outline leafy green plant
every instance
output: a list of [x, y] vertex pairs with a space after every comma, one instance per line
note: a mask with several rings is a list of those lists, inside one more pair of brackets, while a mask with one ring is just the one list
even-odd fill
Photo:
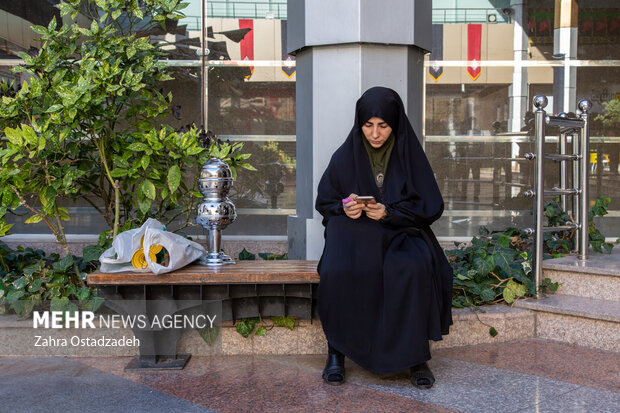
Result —
[[[258, 256], [264, 260], [288, 260], [288, 253], [284, 253], [280, 254], [276, 253], [258, 253]], [[256, 260], [256, 254], [249, 252], [245, 248], [239, 253], [238, 260]]]
[[247, 338], [251, 335], [254, 330], [257, 323], [259, 323], [259, 318], [245, 318], [237, 321], [236, 326], [236, 331], [240, 334], [245, 338]]
[[23, 317], [28, 317], [36, 307], [46, 302], [54, 309], [73, 309], [82, 308], [94, 311], [103, 303], [103, 299], [96, 296], [96, 289], [85, 286], [73, 273], [73, 265], [77, 266], [81, 272], [92, 270], [95, 264], [80, 257], [68, 256], [61, 258], [56, 254], [47, 255], [41, 250], [19, 247], [15, 251], [0, 241], [0, 313], [13, 312]]
[[615, 244], [605, 241], [605, 237], [603, 235], [596, 227], [594, 221], [594, 217], [602, 217], [608, 214], [607, 210], [610, 202], [610, 198], [604, 197], [600, 197], [595, 202], [589, 212], [589, 224], [588, 229], [590, 246], [591, 244], [593, 250], [602, 254], [604, 248], [606, 252], [610, 254]]
[[617, 127], [620, 123], [620, 100], [616, 99], [602, 103], [607, 113], [597, 115], [595, 119], [596, 121], [600, 121], [606, 128], [612, 129]]
[[[6, 136], [0, 147], [0, 236], [11, 230], [5, 221], [6, 214], [21, 206], [33, 213], [26, 223], [45, 222], [68, 256], [69, 252], [62, 222], [70, 219], [67, 209], [59, 206], [59, 199], [83, 199], [101, 213], [115, 236], [125, 222], [132, 221], [139, 224], [151, 216], [167, 223], [184, 214], [186, 226], [201, 194], [194, 190], [198, 166], [209, 157], [216, 156], [231, 164], [233, 170], [238, 167], [253, 169], [245, 161], [250, 155], [241, 153], [242, 144], [213, 144], [205, 148], [198, 140], [196, 128], [180, 133], [161, 122], [170, 109], [172, 95], [160, 93], [160, 83], [171, 79], [161, 58], [163, 44], [151, 41], [148, 34], [181, 17], [181, 10], [187, 5], [177, 0], [67, 0], [58, 5], [61, 16], [74, 18], [74, 23], [60, 26], [54, 18], [47, 27], [32, 26], [42, 44], [36, 57], [23, 53], [24, 64], [16, 68], [16, 72], [25, 72], [31, 77], [14, 96], [4, 92], [0, 104], [0, 128]], [[80, 13], [90, 20], [90, 27], [82, 27], [75, 20]], [[184, 180], [183, 173], [193, 178]]]
[[[510, 304], [517, 298], [536, 293], [537, 288], [544, 293], [554, 293], [559, 285], [549, 279], [543, 280], [542, 286], [535, 286], [533, 281], [531, 249], [533, 240], [517, 228], [509, 227], [499, 231], [491, 231], [481, 226], [478, 236], [473, 238], [470, 245], [455, 243], [457, 248], [445, 251], [454, 271], [453, 290], [453, 307], [475, 307], [486, 304], [505, 302]], [[558, 257], [571, 252], [573, 245], [574, 231], [556, 231], [543, 234], [543, 259]], [[589, 239], [594, 251], [603, 253], [603, 248], [609, 253], [615, 244], [607, 242], [595, 225], [594, 218], [606, 215], [610, 199], [602, 197], [597, 199], [589, 212]], [[557, 200], [546, 204], [544, 210], [548, 226], [557, 226], [573, 220], [560, 206]]]
[[296, 317], [288, 317], [279, 316], [275, 317], [271, 318], [275, 326], [279, 326], [289, 328], [287, 329], [293, 330], [295, 326], [296, 321]]
[[559, 283], [557, 282], [553, 282], [550, 278], [546, 278], [544, 279], [543, 279], [541, 284], [539, 288], [541, 293], [546, 294], [551, 293], [555, 293], [559, 287]]
[[272, 324], [267, 326], [263, 324], [263, 318], [245, 318], [237, 321], [235, 327], [237, 332], [246, 338], [253, 334], [257, 336], [266, 336], [268, 331], [277, 326], [288, 328], [290, 331], [294, 329], [296, 322], [296, 317], [286, 317], [281, 316], [277, 317], [271, 317]]
[[456, 248], [445, 252], [454, 270], [453, 291], [453, 299], [452, 303], [454, 307], [463, 307], [476, 306], [504, 301], [511, 303], [515, 297], [523, 295], [528, 291], [534, 292], [535, 288], [529, 276], [531, 272], [531, 258], [528, 250], [522, 250], [522, 246], [526, 237], [515, 228], [508, 228], [503, 231], [490, 232], [482, 226], [479, 236], [472, 239], [471, 246], [466, 247], [462, 244], [456, 244]]

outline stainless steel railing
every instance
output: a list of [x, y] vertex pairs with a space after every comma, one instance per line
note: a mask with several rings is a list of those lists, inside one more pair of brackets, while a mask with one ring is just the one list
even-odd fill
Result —
[[[532, 99], [535, 107], [535, 125], [536, 153], [527, 154], [526, 159], [535, 160], [535, 189], [525, 192], [526, 196], [535, 198], [535, 229], [528, 228], [524, 231], [530, 235], [535, 235], [533, 247], [533, 268], [535, 285], [539, 286], [541, 282], [543, 251], [543, 233], [552, 231], [575, 230], [574, 247], [581, 261], [587, 259], [587, 253], [589, 237], [588, 226], [589, 132], [589, 112], [592, 106], [590, 101], [582, 100], [577, 104], [581, 113], [578, 118], [569, 118], [564, 112], [556, 116], [548, 116], [544, 109], [548, 102], [547, 98], [541, 94]], [[567, 197], [572, 196], [571, 210], [573, 222], [567, 222], [560, 226], [552, 227], [544, 227], [544, 200], [545, 196], [559, 196], [562, 208], [566, 211], [568, 206]], [[551, 159], [560, 163], [560, 186], [548, 190], [544, 190], [544, 180], [545, 176], [544, 163], [545, 159]], [[559, 127], [559, 154], [545, 154], [545, 127]], [[569, 170], [567, 162], [573, 162], [572, 173], [572, 179], [569, 179]], [[571, 142], [572, 154], [567, 153], [568, 147], [568, 138]], [[568, 187], [570, 181], [572, 187]]]

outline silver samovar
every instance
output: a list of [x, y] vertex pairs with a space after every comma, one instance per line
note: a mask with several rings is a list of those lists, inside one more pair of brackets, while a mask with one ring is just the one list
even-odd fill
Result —
[[227, 197], [234, 181], [230, 167], [224, 162], [217, 158], [211, 158], [203, 164], [200, 172], [199, 183], [199, 189], [205, 200], [198, 206], [196, 222], [209, 231], [208, 244], [208, 252], [199, 260], [202, 265], [211, 265], [234, 264], [235, 262], [232, 258], [221, 252], [221, 231], [236, 219], [236, 210], [234, 205]]

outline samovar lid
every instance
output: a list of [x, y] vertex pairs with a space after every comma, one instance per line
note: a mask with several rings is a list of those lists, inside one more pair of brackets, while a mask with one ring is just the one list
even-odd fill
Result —
[[211, 158], [202, 165], [200, 173], [200, 178], [232, 178], [232, 172], [228, 164], [217, 158]]

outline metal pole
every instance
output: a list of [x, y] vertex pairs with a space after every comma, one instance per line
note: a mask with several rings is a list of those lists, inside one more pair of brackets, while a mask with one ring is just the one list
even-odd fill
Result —
[[581, 112], [580, 117], [584, 122], [581, 135], [581, 150], [582, 158], [580, 166], [581, 184], [582, 189], [580, 210], [581, 236], [580, 240], [579, 255], [579, 260], [586, 260], [587, 256], [589, 236], [588, 230], [589, 226], [588, 218], [589, 204], [589, 193], [588, 189], [589, 185], [589, 118], [590, 116], [589, 111], [592, 106], [591, 102], [587, 100], [582, 100], [577, 104]]
[[[538, 95], [534, 97], [533, 102], [536, 109], [535, 114], [536, 159], [535, 172], [535, 190], [536, 194], [535, 201], [535, 223], [536, 227], [535, 231], [534, 272], [534, 282], [537, 289], [541, 283], [541, 279], [543, 255], [543, 231], [544, 209], [544, 163], [545, 157], [544, 153], [546, 113], [544, 109], [548, 102], [546, 96]], [[538, 298], [538, 290], [535, 297]]]
[[220, 252], [221, 248], [221, 233], [220, 229], [214, 228], [210, 228], [209, 231], [209, 236], [208, 240], [209, 244], [209, 252], [211, 253], [215, 253], [216, 255]]
[[[581, 184], [580, 179], [581, 164], [585, 162], [587, 165], [587, 160], [583, 154], [581, 154], [580, 141], [582, 134], [582, 128], [579, 128], [578, 133], [576, 130], [571, 136], [572, 150], [574, 154], [578, 154], [582, 155], [580, 159], [576, 161], [572, 164], [572, 188], [580, 188]], [[582, 194], [572, 197], [572, 215], [575, 223], [580, 223], [580, 198], [584, 195]], [[580, 244], [580, 239], [583, 229], [575, 231], [574, 244], [574, 250], [578, 252]]]
[[[562, 189], [566, 189], [568, 180], [567, 169], [566, 161], [559, 161], [560, 187]], [[567, 155], [567, 140], [566, 133], [560, 133], [559, 138], [559, 151], [560, 155]], [[566, 195], [561, 195], [560, 197], [562, 210], [566, 212], [567, 210], [567, 204]], [[560, 113], [559, 116], [564, 117], [568, 117], [568, 115], [564, 113]]]
[[206, 4], [207, 0], [202, 0], [201, 8], [202, 10], [202, 31], [201, 52], [202, 52], [201, 61], [201, 123], [205, 133], [208, 129], [207, 125], [208, 117], [208, 71], [206, 63], [207, 63], [207, 47], [208, 43], [207, 32], [207, 21]]

